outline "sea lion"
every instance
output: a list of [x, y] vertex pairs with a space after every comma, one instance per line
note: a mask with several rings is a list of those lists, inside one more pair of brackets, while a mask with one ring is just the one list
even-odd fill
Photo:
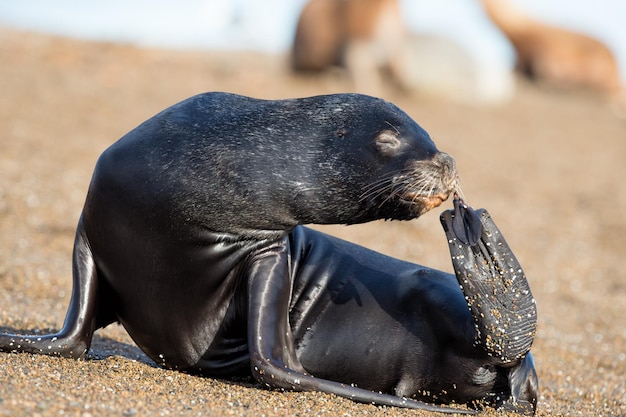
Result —
[[319, 72], [334, 67], [345, 67], [350, 75], [356, 91], [377, 94], [382, 88], [384, 80], [379, 71], [386, 70], [393, 78], [400, 67], [404, 66], [405, 43], [409, 33], [401, 14], [399, 0], [310, 0], [304, 7], [299, 17], [291, 50], [291, 67], [296, 72]]
[[[144, 122], [107, 149], [97, 162], [76, 233], [73, 257], [73, 292], [63, 328], [56, 334], [36, 336], [0, 335], [0, 350], [80, 357], [88, 350], [94, 331], [118, 320], [145, 354], [163, 366], [183, 370], [198, 370], [217, 375], [228, 374], [231, 367], [250, 366], [255, 377], [270, 387], [319, 390], [366, 402], [444, 411], [439, 407], [312, 377], [299, 362], [288, 322], [293, 279], [289, 232], [303, 223], [361, 223], [376, 219], [410, 220], [441, 204], [457, 186], [457, 174], [452, 156], [439, 152], [427, 133], [399, 108], [383, 100], [362, 95], [344, 94], [285, 100], [261, 100], [225, 93], [204, 93], [180, 102]], [[248, 317], [248, 333], [241, 326], [240, 317]]]
[[[478, 296], [463, 274], [457, 276], [389, 257], [348, 242], [299, 226], [291, 232], [289, 241], [294, 281], [289, 312], [289, 319], [297, 358], [307, 372], [319, 377], [401, 397], [416, 397], [424, 401], [462, 404], [482, 400], [492, 406], [527, 414], [534, 414], [537, 400], [537, 377], [529, 350], [533, 340], [536, 315], [534, 300], [524, 276], [512, 281], [507, 292], [498, 287], [498, 302], [510, 308], [498, 308], [498, 320], [491, 320], [489, 312], [495, 303], [473, 303], [472, 310], [468, 309], [469, 300], [475, 300]], [[485, 343], [485, 339], [499, 341], [498, 329], [508, 322], [506, 332], [511, 335], [512, 343], [502, 344], [503, 348]], [[489, 298], [497, 284], [490, 288], [481, 288], [483, 297]], [[470, 281], [480, 283], [481, 278], [469, 276]], [[449, 214], [445, 212], [441, 220], [446, 223]]]
[[498, 27], [511, 43], [517, 58], [516, 67], [519, 72], [531, 79], [558, 87], [569, 88], [581, 87], [595, 90], [604, 94], [616, 115], [622, 118], [626, 117], [626, 86], [621, 78], [618, 61], [611, 50], [601, 41], [589, 35], [544, 23], [527, 14], [510, 1], [496, 0], [482, 0], [483, 7], [491, 20]]

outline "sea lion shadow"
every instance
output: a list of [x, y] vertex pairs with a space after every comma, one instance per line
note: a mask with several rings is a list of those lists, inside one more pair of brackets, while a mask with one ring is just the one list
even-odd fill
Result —
[[[155, 369], [165, 369], [150, 358], [135, 344], [120, 341], [104, 336], [94, 335], [91, 346], [86, 356], [86, 360], [92, 360], [96, 361], [107, 360], [115, 357], [137, 362]], [[191, 370], [187, 370], [182, 373], [203, 378], [211, 378], [227, 385], [233, 385], [260, 390], [264, 389], [262, 385], [254, 380], [251, 375], [239, 375], [226, 377], [222, 376], [213, 376]]]
[[[133, 343], [129, 343], [117, 340], [110, 337], [94, 334], [90, 348], [85, 356], [84, 360], [89, 361], [104, 361], [115, 357], [140, 363], [156, 369], [164, 369], [150, 358], [137, 346]], [[235, 385], [253, 389], [263, 389], [262, 385], [258, 383], [250, 376], [241, 375], [227, 378], [219, 377], [213, 377], [226, 385]], [[47, 335], [56, 333], [58, 330], [51, 328], [32, 328], [28, 329], [5, 326], [0, 326], [0, 333], [7, 333], [17, 335]], [[186, 373], [203, 377], [207, 376], [200, 373], [190, 372]], [[38, 357], [44, 358], [47, 356], [42, 356], [38, 355]]]
[[91, 346], [87, 354], [87, 360], [105, 360], [114, 356], [121, 357], [148, 365], [154, 368], [161, 368], [158, 364], [148, 357], [139, 347], [134, 344], [120, 341], [108, 337], [95, 334], [93, 337]]
[[[116, 356], [139, 362], [155, 368], [160, 368], [157, 364], [144, 353], [140, 348], [133, 344], [124, 342], [105, 336], [94, 334], [90, 348], [85, 356], [85, 360], [105, 360], [111, 357]], [[0, 333], [10, 334], [19, 336], [22, 335], [48, 335], [57, 333], [57, 329], [47, 328], [35, 328], [27, 329], [4, 326], [0, 326]]]

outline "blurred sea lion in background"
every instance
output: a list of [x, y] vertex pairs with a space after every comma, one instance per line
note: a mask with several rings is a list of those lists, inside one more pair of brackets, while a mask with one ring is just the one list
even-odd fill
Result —
[[448, 37], [422, 33], [414, 33], [406, 26], [398, 0], [310, 0], [301, 12], [294, 38], [291, 54], [291, 68], [298, 72], [321, 72], [334, 67], [345, 68], [350, 76], [355, 91], [380, 97], [385, 84], [395, 86], [406, 92], [472, 104], [491, 104], [504, 102], [513, 95], [515, 88], [514, 79], [508, 68], [479, 63], [461, 46]]
[[626, 90], [622, 82], [617, 61], [608, 47], [598, 40], [586, 35], [565, 29], [545, 24], [529, 16], [506, 0], [481, 0], [486, 12], [494, 23], [510, 41], [517, 55], [517, 70], [531, 79], [555, 86], [567, 88], [578, 87], [586, 87], [602, 92], [608, 97], [616, 112], [626, 117]]
[[297, 71], [322, 71], [335, 66], [347, 68], [353, 80], [356, 89], [374, 94], [380, 89], [381, 82], [379, 72], [381, 68], [393, 73], [393, 68], [397, 61], [402, 58], [401, 50], [407, 31], [401, 16], [399, 2], [395, 0], [347, 0], [343, 1], [331, 0], [310, 0], [300, 15], [292, 49], [291, 62], [292, 68]]

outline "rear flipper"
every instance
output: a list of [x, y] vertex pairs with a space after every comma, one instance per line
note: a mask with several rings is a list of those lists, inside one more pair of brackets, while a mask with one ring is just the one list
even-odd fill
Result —
[[9, 352], [21, 352], [78, 358], [84, 355], [90, 347], [93, 333], [96, 327], [97, 281], [97, 275], [94, 260], [83, 228], [81, 219], [77, 229], [74, 247], [73, 260], [73, 286], [70, 304], [63, 327], [58, 333], [47, 335], [28, 335], [0, 334], [0, 351]]
[[536, 411], [538, 391], [538, 379], [535, 371], [533, 358], [530, 352], [516, 365], [504, 370], [504, 386], [499, 387], [485, 399], [487, 404], [497, 409], [524, 415], [534, 415]]
[[538, 380], [534, 365], [534, 361], [530, 351], [522, 360], [519, 364], [511, 369], [508, 376], [510, 391], [510, 397], [501, 404], [498, 404], [497, 407], [509, 411], [514, 411], [521, 414], [534, 415], [536, 411], [538, 390]]
[[458, 199], [454, 199], [455, 210], [446, 210], [440, 217], [447, 237], [453, 265], [457, 279], [465, 296], [476, 325], [477, 337], [477, 344], [485, 349], [488, 354], [498, 359], [501, 365], [515, 363], [527, 354], [533, 342], [536, 330], [537, 316], [535, 301], [530, 290], [528, 282], [520, 265], [504, 238], [486, 210], [473, 210]]
[[288, 266], [289, 248], [285, 241], [257, 255], [248, 270], [248, 289], [249, 293], [248, 308], [248, 338], [251, 367], [254, 378], [268, 387], [300, 391], [317, 391], [333, 394], [359, 402], [425, 410], [434, 412], [464, 414], [476, 414], [473, 410], [449, 408], [387, 394], [379, 393], [324, 379], [316, 378], [306, 373], [296, 355], [288, 319], [291, 293], [291, 277]]

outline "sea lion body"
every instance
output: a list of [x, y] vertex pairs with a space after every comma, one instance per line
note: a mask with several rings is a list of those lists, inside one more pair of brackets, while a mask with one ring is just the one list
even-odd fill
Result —
[[[476, 329], [465, 298], [454, 275], [393, 258], [305, 227], [296, 227], [280, 244], [289, 255], [291, 283], [288, 313], [289, 325], [295, 356], [292, 360], [300, 364], [308, 374], [378, 392], [390, 393], [400, 397], [416, 397], [427, 401], [464, 403], [483, 400], [501, 407], [511, 401], [511, 384], [524, 393], [515, 397], [518, 409], [530, 410], [536, 402], [536, 376], [530, 353], [524, 358], [506, 366], [476, 343]], [[247, 282], [243, 279], [236, 290], [227, 314], [208, 354], [187, 370], [213, 376], [250, 375], [251, 367], [247, 329], [249, 318], [248, 303]], [[259, 330], [259, 334], [273, 334], [273, 328]], [[266, 302], [265, 308], [270, 309], [275, 304]], [[241, 276], [249, 276], [250, 272], [243, 270]]]
[[[380, 218], [411, 218], [428, 209], [400, 202], [397, 207], [378, 203], [386, 193], [363, 198], [367, 185], [405, 168], [404, 163], [436, 157], [438, 151], [426, 133], [395, 106], [381, 100], [355, 95], [326, 96], [295, 100], [266, 101], [228, 94], [212, 93], [194, 97], [169, 108], [142, 124], [104, 152], [97, 163], [82, 215], [82, 224], [96, 263], [115, 301], [113, 311], [104, 311], [101, 315], [119, 320], [137, 343], [155, 360], [172, 367], [184, 369], [195, 365], [210, 345], [236, 289], [240, 267], [253, 252], [283, 238], [290, 229], [301, 223], [358, 223]], [[395, 138], [383, 138], [385, 143], [377, 143], [376, 138], [388, 131], [399, 136], [403, 142], [391, 143]], [[453, 168], [450, 164], [448, 174], [453, 182]]]
[[[298, 358], [307, 372], [322, 378], [339, 381], [370, 390], [391, 393], [401, 397], [416, 397], [428, 401], [465, 403], [484, 398], [499, 407], [511, 399], [511, 385], [525, 393], [514, 398], [519, 411], [532, 409], [536, 401], [536, 376], [530, 355], [504, 367], [499, 359], [488, 354], [484, 347], [476, 344], [476, 329], [464, 295], [454, 275], [393, 258], [304, 227], [298, 227], [289, 235], [293, 259], [294, 287], [289, 315]], [[515, 373], [518, 380], [512, 381]]]
[[[312, 376], [305, 370], [324, 358], [322, 336], [329, 331], [333, 313], [314, 324], [317, 308], [325, 303], [328, 311], [338, 308], [323, 290], [324, 281], [349, 284], [352, 276], [343, 276], [346, 268], [360, 270], [364, 284], [378, 275], [374, 262], [359, 266], [361, 250], [351, 249], [343, 256], [327, 257], [325, 238], [291, 231], [302, 223], [360, 223], [376, 219], [411, 219], [440, 204], [458, 185], [453, 158], [438, 151], [426, 132], [401, 110], [386, 101], [361, 95], [345, 94], [289, 100], [260, 100], [224, 93], [205, 93], [183, 101], [149, 119], [108, 148], [98, 160], [77, 229], [73, 261], [73, 292], [64, 326], [57, 334], [30, 336], [0, 334], [0, 350], [80, 357], [88, 350], [94, 330], [119, 320], [139, 347], [156, 362], [167, 367], [223, 376], [249, 372], [260, 382], [276, 388], [325, 391], [359, 401], [441, 411], [451, 410]], [[299, 298], [311, 284], [323, 292]], [[441, 348], [425, 340], [420, 343], [429, 350]], [[403, 266], [395, 271], [401, 274], [414, 267]], [[375, 317], [374, 302], [367, 302]]]

